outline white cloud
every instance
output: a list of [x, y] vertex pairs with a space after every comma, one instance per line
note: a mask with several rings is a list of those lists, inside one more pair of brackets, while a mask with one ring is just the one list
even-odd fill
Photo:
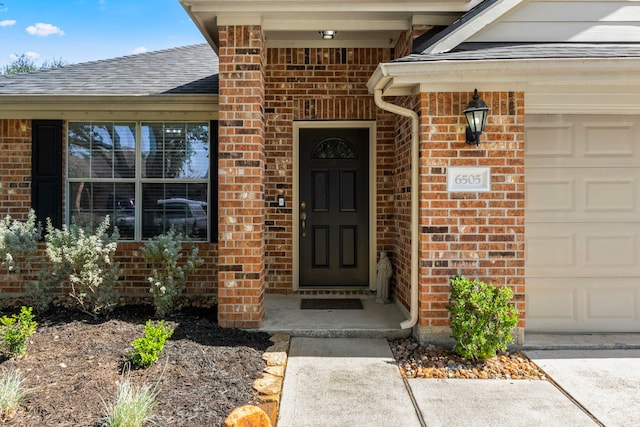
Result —
[[146, 53], [149, 50], [145, 47], [143, 45], [132, 50], [131, 53], [134, 54]]
[[62, 36], [66, 34], [58, 27], [51, 24], [41, 23], [36, 23], [35, 25], [27, 26], [26, 30], [28, 34], [45, 37], [46, 36], [57, 34]]
[[36, 52], [30, 51], [25, 51], [22, 55], [18, 55], [14, 53], [9, 54], [9, 59], [13, 61], [17, 59], [21, 56], [24, 56], [30, 59], [34, 60], [40, 57], [40, 54]]
[[12, 26], [16, 24], [16, 20], [2, 20], [4, 21], [0, 21], [0, 27], [8, 27]]

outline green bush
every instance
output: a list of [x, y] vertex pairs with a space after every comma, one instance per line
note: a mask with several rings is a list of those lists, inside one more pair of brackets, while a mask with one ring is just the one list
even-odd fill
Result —
[[151, 275], [146, 278], [149, 282], [157, 317], [162, 318], [175, 307], [177, 299], [183, 291], [187, 273], [205, 262], [198, 255], [198, 249], [194, 244], [187, 240], [190, 246], [190, 251], [182, 261], [182, 245], [183, 235], [172, 229], [145, 242], [142, 250], [143, 258], [151, 269]]
[[42, 233], [42, 229], [40, 225], [36, 223], [36, 217], [34, 211], [30, 210], [26, 221], [13, 220], [9, 215], [0, 220], [0, 266], [7, 268], [10, 273], [19, 273], [30, 270], [30, 263], [31, 257], [37, 250], [37, 245]]
[[71, 289], [70, 296], [77, 304], [81, 310], [94, 316], [102, 312], [111, 310], [117, 301], [117, 294], [115, 286], [119, 276], [119, 269], [114, 260], [119, 235], [116, 228], [110, 237], [107, 233], [110, 224], [108, 215], [94, 232], [87, 231], [74, 224], [67, 228], [64, 224], [62, 230], [55, 229], [49, 220], [47, 221], [46, 250], [48, 256], [53, 265], [52, 275], [61, 281], [68, 281]]
[[12, 357], [20, 356], [26, 353], [26, 344], [28, 339], [35, 331], [37, 323], [34, 321], [34, 317], [32, 313], [32, 308], [22, 306], [19, 315], [13, 315], [9, 317], [5, 315], [0, 320], [0, 335], [3, 345], [3, 352]]
[[144, 327], [145, 336], [137, 339], [132, 342], [133, 350], [131, 354], [131, 358], [133, 365], [144, 368], [151, 366], [156, 361], [163, 350], [165, 341], [171, 337], [173, 333], [173, 329], [165, 326], [163, 320], [154, 325], [149, 319]]
[[513, 293], [509, 287], [499, 287], [476, 280], [469, 280], [462, 276], [450, 277], [451, 293], [447, 308], [451, 315], [451, 322], [452, 336], [456, 342], [454, 350], [462, 356], [471, 359], [485, 359], [495, 356], [498, 350], [505, 351], [507, 344], [513, 341], [512, 330], [516, 327], [518, 320], [518, 312], [514, 305], [510, 303]]
[[26, 221], [13, 220], [9, 215], [0, 220], [0, 267], [6, 268], [8, 272], [17, 276], [19, 281], [26, 285], [27, 293], [33, 306], [38, 310], [44, 310], [49, 306], [53, 298], [53, 290], [57, 283], [52, 278], [43, 263], [40, 268], [37, 281], [31, 280], [35, 273], [33, 266], [34, 255], [37, 251], [39, 241], [42, 235], [42, 227], [36, 220], [35, 212], [30, 210]]

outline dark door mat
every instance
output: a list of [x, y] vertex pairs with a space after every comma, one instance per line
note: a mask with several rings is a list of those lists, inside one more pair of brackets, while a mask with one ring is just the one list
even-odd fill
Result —
[[339, 299], [333, 298], [321, 299], [315, 298], [301, 299], [301, 309], [313, 309], [317, 310], [336, 309], [354, 310], [359, 309], [359, 310], [363, 309], [361, 300], [356, 298], [343, 298]]

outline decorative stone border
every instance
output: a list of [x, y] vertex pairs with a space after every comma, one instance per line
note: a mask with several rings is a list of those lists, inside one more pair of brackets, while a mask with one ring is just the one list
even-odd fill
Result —
[[224, 427], [271, 427], [276, 426], [285, 372], [290, 344], [290, 335], [276, 334], [269, 339], [273, 343], [262, 356], [266, 366], [261, 377], [254, 382], [253, 387], [257, 394], [258, 405], [247, 405], [235, 409], [225, 421]]

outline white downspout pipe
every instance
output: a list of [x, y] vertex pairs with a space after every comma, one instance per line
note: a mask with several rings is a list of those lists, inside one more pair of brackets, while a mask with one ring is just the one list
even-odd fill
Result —
[[410, 318], [400, 324], [402, 329], [409, 329], [416, 325], [418, 320], [419, 292], [419, 224], [420, 174], [419, 141], [419, 116], [415, 111], [393, 104], [387, 102], [382, 99], [382, 90], [377, 88], [374, 91], [374, 97], [376, 105], [383, 110], [411, 119], [411, 190], [411, 277], [410, 300]]

